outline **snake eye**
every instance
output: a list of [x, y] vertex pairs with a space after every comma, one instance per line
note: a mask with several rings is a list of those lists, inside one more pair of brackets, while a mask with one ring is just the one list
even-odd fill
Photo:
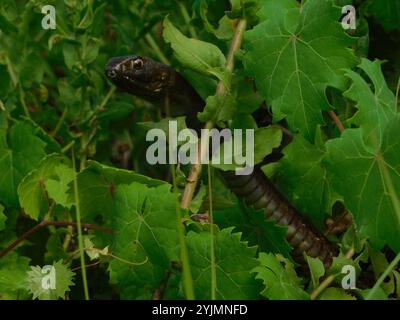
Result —
[[143, 68], [144, 63], [142, 59], [137, 59], [133, 61], [133, 67], [135, 70], [139, 70]]
[[115, 78], [117, 75], [116, 71], [112, 69], [110, 70], [108, 70], [107, 73], [108, 77], [113, 78]]

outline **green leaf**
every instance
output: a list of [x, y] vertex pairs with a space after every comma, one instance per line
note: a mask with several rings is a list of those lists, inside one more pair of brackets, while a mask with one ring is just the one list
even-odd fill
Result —
[[198, 114], [198, 119], [203, 122], [212, 121], [220, 127], [224, 127], [225, 125], [224, 123], [231, 119], [232, 119], [235, 109], [236, 105], [235, 100], [231, 94], [228, 93], [224, 95], [217, 95], [211, 96], [206, 99], [206, 105], [203, 111]]
[[8, 207], [17, 207], [18, 203], [17, 188], [19, 183], [27, 173], [36, 168], [41, 159], [46, 155], [46, 148], [47, 144], [41, 137], [37, 129], [29, 121], [20, 121], [11, 127], [8, 136], [5, 130], [0, 131], [0, 139], [4, 142], [0, 144], [0, 170], [3, 174], [0, 180], [0, 200]]
[[[87, 167], [77, 175], [81, 210], [84, 220], [86, 216], [88, 219], [97, 215], [101, 215], [105, 218], [110, 218], [110, 216], [113, 212], [114, 208], [113, 202], [115, 190], [119, 184], [129, 184], [133, 182], [137, 182], [148, 186], [153, 187], [165, 184], [163, 181], [149, 178], [131, 171], [110, 167], [90, 160]], [[75, 202], [72, 186], [70, 187], [68, 201]]]
[[356, 300], [356, 298], [346, 293], [343, 289], [331, 287], [330, 288], [326, 288], [319, 297], [318, 299], [321, 300]]
[[5, 223], [7, 219], [7, 217], [4, 213], [4, 208], [0, 203], [0, 231], [1, 231], [5, 229]]
[[346, 75], [352, 80], [352, 84], [349, 90], [344, 93], [345, 96], [352, 100], [357, 102], [358, 111], [351, 120], [351, 122], [363, 128], [365, 134], [364, 138], [368, 144], [371, 139], [377, 139], [380, 144], [382, 133], [389, 120], [395, 116], [397, 107], [395, 96], [388, 88], [381, 69], [382, 62], [377, 60], [373, 62], [363, 58], [358, 68], [364, 71], [373, 84], [374, 91], [372, 91], [368, 83], [358, 74], [352, 71], [348, 70]]
[[[31, 270], [27, 274], [27, 280], [28, 284], [27, 286], [34, 299], [38, 298], [40, 300], [56, 300], [65, 296], [66, 292], [70, 291], [70, 287], [74, 285], [72, 280], [75, 274], [64, 264], [62, 260], [60, 260], [50, 265], [44, 267], [36, 266], [31, 266]], [[54, 288], [51, 286], [54, 282]], [[54, 276], [54, 280], [50, 279]]]
[[44, 61], [38, 54], [32, 52], [26, 56], [20, 67], [20, 74], [19, 78], [23, 86], [27, 88], [31, 87], [33, 83], [38, 84], [42, 82], [44, 71], [45, 66]]
[[[215, 234], [215, 258], [217, 299], [257, 299], [260, 288], [259, 284], [254, 278], [250, 271], [253, 268], [257, 265], [257, 261], [254, 257], [256, 253], [256, 247], [248, 247], [246, 243], [242, 242], [240, 233], [232, 233], [232, 228], [224, 229]], [[197, 299], [211, 299], [210, 292], [211, 274], [210, 263], [211, 259], [210, 254], [210, 245], [212, 240], [210, 232], [200, 232], [202, 233], [189, 232], [186, 237], [188, 246], [191, 269], [194, 282], [195, 295]]]
[[368, 11], [374, 16], [376, 17], [379, 22], [383, 25], [385, 29], [389, 30], [396, 29], [400, 29], [400, 4], [398, 0], [372, 0], [371, 4]]
[[[249, 163], [243, 163], [239, 164], [234, 161], [238, 159], [238, 156], [246, 155], [246, 160], [253, 156], [253, 164], [259, 164], [267, 155], [271, 154], [272, 150], [280, 145], [282, 138], [282, 132], [280, 128], [273, 126], [259, 128], [254, 131], [254, 148], [252, 148], [246, 144], [246, 140], [247, 130], [243, 137], [236, 137], [233, 135], [232, 139], [228, 141], [224, 141], [221, 145], [219, 151], [214, 154], [212, 158], [212, 166], [220, 169], [224, 171], [234, 170], [237, 168], [243, 167]], [[242, 139], [242, 148], [235, 148], [235, 139]], [[228, 148], [228, 145], [232, 145], [232, 148]], [[229, 151], [230, 149], [230, 153], [226, 153]]]
[[295, 135], [292, 142], [283, 150], [284, 157], [279, 161], [278, 182], [280, 189], [292, 202], [298, 209], [302, 212], [317, 226], [322, 228], [327, 215], [331, 213], [331, 208], [334, 203], [339, 197], [333, 189], [331, 181], [331, 175], [321, 163], [326, 153], [324, 146], [313, 145], [300, 135]]
[[163, 34], [165, 41], [171, 44], [175, 56], [182, 66], [189, 68], [199, 73], [210, 76], [215, 76], [226, 84], [229, 82], [223, 68], [226, 61], [225, 57], [218, 47], [210, 43], [209, 43], [195, 39], [188, 38], [185, 36], [166, 18], [164, 21], [164, 29]]
[[65, 63], [68, 68], [68, 69], [72, 69], [78, 62], [79, 60], [79, 56], [78, 47], [76, 44], [68, 43], [64, 43], [63, 47], [63, 51], [64, 59]]
[[16, 27], [11, 23], [2, 15], [0, 13], [0, 30], [6, 34], [15, 33], [18, 31]]
[[256, 279], [261, 279], [265, 285], [265, 289], [261, 293], [262, 296], [271, 300], [309, 300], [309, 295], [300, 287], [300, 281], [295, 272], [292, 264], [283, 258], [279, 258], [279, 260], [271, 253], [268, 254], [264, 253], [260, 253], [258, 261], [259, 260], [260, 265], [253, 269], [252, 271], [256, 273]]
[[0, 258], [0, 299], [11, 299], [16, 300], [21, 292], [21, 290], [25, 290], [26, 280], [26, 276], [29, 269], [29, 263], [30, 259], [26, 257], [20, 256], [15, 252], [10, 252], [4, 257]]
[[[247, 52], [244, 58], [245, 67], [256, 79], [257, 87], [270, 106], [271, 104], [276, 120], [285, 117], [292, 131], [299, 130], [308, 140], [313, 141], [316, 126], [323, 123], [322, 111], [328, 109], [328, 103], [324, 92], [328, 86], [344, 89], [346, 82], [343, 69], [352, 67], [356, 64], [357, 60], [349, 48], [355, 40], [347, 36], [338, 22], [341, 15], [340, 8], [332, 6], [332, 0], [308, 0], [299, 7], [285, 10], [285, 14], [272, 15], [264, 22], [258, 25], [253, 29], [246, 32], [244, 46]], [[266, 0], [270, 2], [278, 2], [273, 0]]]
[[387, 243], [397, 253], [400, 249], [400, 239], [397, 234], [400, 227], [400, 203], [398, 190], [400, 190], [400, 179], [399, 164], [400, 144], [397, 138], [400, 127], [400, 117], [396, 116], [388, 124], [382, 134], [382, 143], [367, 147], [363, 139], [364, 133], [362, 129], [350, 129], [345, 131], [341, 138], [332, 140], [327, 143], [327, 158], [326, 164], [329, 170], [334, 175], [332, 180], [336, 191], [342, 195], [346, 206], [353, 215], [361, 237], [367, 236], [375, 249], [379, 249]]
[[325, 274], [325, 270], [324, 266], [322, 262], [319, 258], [314, 258], [307, 256], [306, 255], [306, 259], [310, 272], [312, 285], [312, 289], [314, 289], [318, 287], [320, 278]]
[[288, 228], [277, 225], [272, 221], [265, 219], [265, 212], [262, 210], [257, 210], [235, 202], [234, 205], [223, 209], [216, 210], [213, 214], [214, 220], [220, 228], [234, 227], [234, 231], [242, 233], [242, 240], [249, 242], [249, 245], [253, 246], [258, 245], [261, 251], [279, 253], [289, 259], [291, 248], [285, 237], [287, 229]]
[[[121, 259], [113, 259], [110, 263], [110, 280], [117, 285], [123, 298], [150, 298], [153, 291], [160, 285], [160, 281], [164, 278], [171, 265], [171, 261], [178, 261], [178, 239], [176, 210], [177, 206], [177, 194], [170, 193], [170, 185], [163, 185], [152, 188], [135, 182], [129, 185], [119, 185], [114, 196], [115, 200], [110, 202], [116, 207], [112, 219], [113, 239], [112, 254]], [[145, 262], [139, 266], [131, 264]]]
[[55, 202], [64, 206], [69, 207], [71, 206], [67, 202], [67, 195], [68, 185], [73, 179], [74, 173], [66, 158], [57, 154], [52, 154], [45, 158], [39, 163], [38, 168], [29, 173], [21, 182], [18, 187], [18, 192], [20, 204], [27, 215], [36, 220], [41, 216], [48, 212], [48, 208], [49, 198], [55, 200]]
[[230, 0], [231, 4], [231, 11], [227, 12], [228, 17], [232, 19], [237, 19], [239, 18], [246, 19], [248, 24], [250, 25], [254, 25], [258, 20], [258, 18], [257, 13], [260, 7], [260, 1], [256, 0]]
[[[380, 287], [375, 290], [373, 295], [370, 298], [369, 296], [369, 300], [388, 300], [388, 298], [384, 290]], [[369, 294], [372, 289], [366, 289], [361, 291], [361, 295], [364, 299], [365, 298], [370, 295]]]
[[270, 1], [266, 0], [268, 1], [263, 1], [259, 4], [261, 5], [260, 9], [257, 13], [258, 16], [261, 22], [262, 21], [269, 19], [267, 18], [275, 17], [278, 15], [284, 16], [287, 11], [299, 7], [299, 3], [295, 0], [286, 0], [274, 1]]

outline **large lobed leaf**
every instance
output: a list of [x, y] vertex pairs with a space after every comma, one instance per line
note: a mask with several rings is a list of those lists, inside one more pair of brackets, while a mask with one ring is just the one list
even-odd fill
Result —
[[51, 149], [56, 151], [55, 142], [38, 127], [32, 122], [28, 120], [20, 121], [15, 124], [8, 130], [5, 120], [0, 120], [2, 122], [0, 130], [0, 172], [2, 173], [0, 177], [0, 199], [6, 206], [13, 207], [18, 207], [17, 187], [26, 174], [35, 169], [38, 164], [46, 155]]
[[332, 180], [335, 190], [343, 196], [346, 206], [353, 214], [361, 236], [368, 237], [374, 248], [379, 249], [387, 243], [395, 251], [400, 251], [400, 239], [397, 234], [400, 229], [400, 173], [399, 169], [400, 157], [400, 145], [397, 137], [400, 129], [400, 116], [396, 111], [396, 99], [387, 87], [380, 68], [380, 61], [372, 62], [364, 59], [360, 65], [360, 67], [372, 82], [374, 90], [370, 88], [367, 82], [356, 73], [349, 71], [347, 73], [354, 83], [345, 95], [357, 102], [358, 111], [352, 120], [361, 128], [346, 130], [340, 139], [331, 140], [326, 144], [327, 150], [326, 165], [333, 176]]
[[161, 281], [171, 267], [171, 261], [178, 261], [178, 256], [177, 209], [177, 195], [170, 192], [170, 186], [166, 185], [150, 188], [145, 185], [135, 182], [129, 185], [119, 185], [114, 196], [115, 200], [110, 203], [114, 206], [114, 212], [112, 217], [113, 239], [112, 253], [120, 259], [113, 259], [110, 263], [110, 277], [112, 282], [117, 284], [122, 297], [126, 299], [143, 298], [150, 298], [154, 290], [159, 287]]
[[334, 175], [333, 182], [335, 189], [343, 196], [346, 206], [352, 213], [361, 235], [369, 238], [371, 243], [377, 250], [387, 243], [395, 251], [400, 251], [400, 240], [399, 236], [400, 224], [400, 202], [399, 198], [400, 182], [400, 143], [397, 138], [400, 127], [400, 117], [398, 116], [391, 121], [383, 132], [381, 145], [376, 145], [373, 149], [364, 142], [362, 129], [347, 129], [341, 138], [329, 141], [327, 145], [327, 166]]
[[211, 281], [211, 267], [216, 267], [216, 295], [217, 299], [253, 299], [257, 298], [260, 288], [259, 284], [254, 277], [249, 271], [257, 265], [257, 261], [254, 257], [256, 253], [256, 247], [248, 247], [247, 244], [240, 240], [241, 233], [232, 233], [232, 228], [222, 230], [215, 234], [215, 266], [211, 265], [210, 247], [212, 239], [210, 232], [203, 232], [199, 233], [189, 232], [187, 238], [191, 268], [194, 282], [195, 295], [197, 299], [211, 299], [211, 291], [210, 287]]
[[258, 89], [272, 108], [276, 119], [286, 117], [290, 128], [294, 131], [299, 130], [308, 139], [313, 142], [316, 126], [323, 123], [322, 110], [328, 110], [328, 104], [325, 94], [325, 89], [329, 86], [344, 89], [346, 80], [342, 69], [354, 66], [357, 60], [349, 48], [355, 40], [347, 36], [338, 22], [341, 15], [340, 8], [333, 6], [331, 0], [311, 0], [305, 1], [299, 6], [294, 0], [291, 5], [285, 1], [285, 7], [277, 1], [267, 0], [268, 5], [273, 8], [277, 6], [275, 15], [267, 15], [267, 20], [257, 26], [252, 30], [246, 32], [244, 45], [246, 52], [244, 61], [246, 69], [255, 77]]
[[272, 300], [305, 300], [310, 299], [308, 295], [300, 286], [300, 280], [297, 276], [291, 263], [284, 259], [284, 267], [275, 255], [273, 254], [260, 253], [259, 260], [260, 265], [252, 270], [257, 274], [256, 278], [262, 280], [265, 286], [264, 290], [260, 293], [265, 297]]

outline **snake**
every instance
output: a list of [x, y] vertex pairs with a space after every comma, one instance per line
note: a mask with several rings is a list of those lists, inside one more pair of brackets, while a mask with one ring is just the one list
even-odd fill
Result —
[[[224, 181], [230, 190], [249, 207], [264, 211], [265, 219], [274, 221], [276, 224], [287, 227], [286, 238], [289, 244], [293, 247], [292, 256], [295, 261], [304, 261], [304, 253], [308, 256], [320, 259], [326, 268], [330, 267], [334, 258], [338, 253], [337, 247], [332, 243], [317, 229], [308, 221], [304, 215], [292, 205], [263, 172], [260, 166], [256, 166], [250, 175], [238, 175], [233, 171], [220, 171]], [[131, 55], [110, 58], [105, 67], [105, 76], [120, 90], [132, 94], [157, 105], [162, 105], [168, 97], [171, 104], [171, 116], [186, 116], [187, 127], [197, 130], [202, 126], [197, 117], [197, 113], [202, 111], [205, 106], [205, 101], [192, 86], [178, 71], [171, 67], [145, 56]]]

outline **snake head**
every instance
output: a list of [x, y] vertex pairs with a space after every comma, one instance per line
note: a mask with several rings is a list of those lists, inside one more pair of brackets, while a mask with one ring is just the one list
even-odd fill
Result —
[[168, 69], [169, 67], [155, 61], [146, 57], [138, 56], [124, 56], [120, 57], [114, 57], [109, 60], [105, 68], [105, 73], [108, 79], [112, 82], [119, 88], [135, 95], [155, 99], [163, 96], [166, 94], [171, 82], [170, 76], [171, 74]]

